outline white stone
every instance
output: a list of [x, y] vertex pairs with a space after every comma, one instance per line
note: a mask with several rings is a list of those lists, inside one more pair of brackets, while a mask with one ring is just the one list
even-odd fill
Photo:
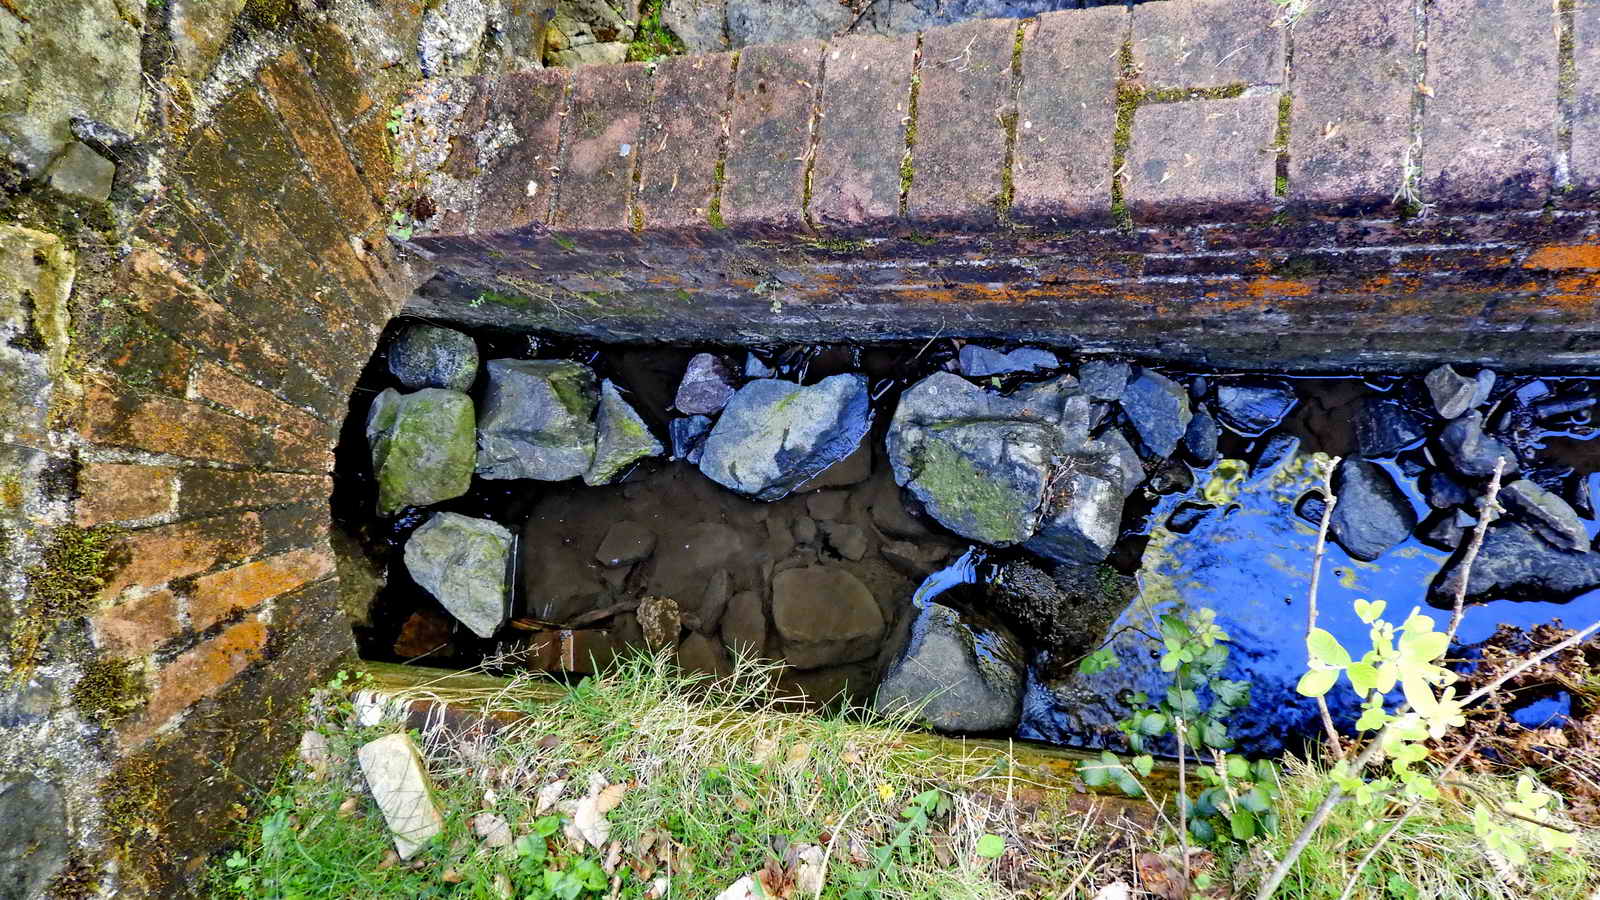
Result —
[[358, 751], [358, 758], [370, 791], [394, 836], [396, 851], [402, 860], [408, 860], [443, 828], [443, 817], [432, 796], [432, 789], [420, 754], [407, 733], [395, 733], [365, 744]]

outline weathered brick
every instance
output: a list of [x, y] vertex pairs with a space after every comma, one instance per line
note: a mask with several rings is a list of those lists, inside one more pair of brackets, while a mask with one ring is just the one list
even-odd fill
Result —
[[338, 137], [333, 123], [312, 90], [309, 80], [310, 74], [293, 52], [286, 52], [260, 71], [259, 76], [283, 119], [289, 133], [304, 160], [322, 183], [327, 196], [335, 205], [349, 230], [360, 231], [371, 225], [380, 215]]
[[314, 369], [325, 380], [348, 368], [341, 364], [344, 360], [368, 354], [374, 342], [363, 311], [347, 300], [347, 292], [335, 289], [305, 269], [304, 260], [292, 260], [286, 253], [273, 272], [264, 267], [265, 258], [277, 254], [261, 253], [241, 259], [226, 285], [216, 292], [228, 303], [228, 308], [264, 335], [270, 335], [274, 346], [290, 348], [297, 361], [303, 357], [305, 366]]
[[916, 140], [912, 152], [912, 181], [908, 193], [907, 214], [914, 220], [976, 226], [993, 222], [1001, 189], [1007, 139], [1004, 118], [1009, 110], [1016, 22], [1008, 19], [975, 21], [926, 32], [923, 39]]
[[203, 361], [196, 369], [190, 388], [191, 397], [208, 400], [235, 411], [245, 416], [294, 433], [304, 438], [326, 440], [331, 427], [304, 411], [285, 402], [269, 392], [250, 383], [211, 361]]
[[165, 195], [155, 203], [145, 221], [135, 226], [134, 233], [137, 238], [161, 249], [189, 277], [201, 285], [212, 285], [226, 273], [230, 261], [236, 254], [241, 243], [208, 213], [192, 202], [181, 184], [170, 185]]
[[898, 218], [901, 185], [900, 168], [906, 149], [905, 135], [909, 119], [909, 92], [916, 47], [914, 36], [901, 38], [855, 37], [831, 43], [825, 53], [825, 78], [813, 172], [810, 214], [816, 224], [832, 229], [858, 229]]
[[183, 653], [156, 673], [147, 704], [140, 715], [118, 728], [125, 746], [138, 746], [178, 715], [203, 698], [219, 690], [265, 654], [269, 633], [266, 625], [257, 620], [247, 620], [230, 627], [214, 637]]
[[389, 195], [389, 190], [395, 178], [394, 164], [386, 118], [379, 116], [372, 116], [359, 122], [350, 128], [346, 136], [353, 154], [352, 161], [367, 186], [370, 195], [376, 203], [382, 204]]
[[568, 133], [552, 228], [609, 231], [629, 231], [629, 202], [633, 189], [632, 176], [640, 147], [641, 125], [649, 98], [649, 74], [643, 63], [611, 66], [586, 66], [576, 69], [567, 121]]
[[1570, 172], [1573, 186], [1587, 196], [1600, 191], [1600, 0], [1576, 0], [1573, 12], [1574, 20], [1572, 52], [1576, 78], [1573, 85], [1570, 160]]
[[263, 528], [264, 548], [268, 553], [276, 553], [306, 546], [322, 546], [327, 543], [329, 519], [326, 501], [319, 498], [317, 502], [276, 507], [262, 510], [260, 516]]
[[1284, 30], [1274, 25], [1280, 7], [1247, 0], [1172, 0], [1134, 5], [1132, 12], [1132, 45], [1134, 65], [1143, 84], [1157, 88], [1199, 88], [1240, 84], [1255, 85], [1282, 84], [1284, 67]]
[[670, 57], [659, 62], [652, 80], [654, 93], [649, 121], [641, 138], [641, 169], [639, 202], [647, 228], [703, 227], [709, 224], [708, 215], [714, 184], [728, 83], [731, 76], [732, 54], [722, 54]]
[[1273, 205], [1277, 157], [1273, 149], [1278, 94], [1230, 99], [1144, 104], [1135, 113], [1124, 175], [1124, 192], [1130, 213], [1139, 221], [1179, 220], [1193, 218], [1223, 219], [1233, 216], [1264, 215]]
[[120, 447], [197, 459], [237, 464], [260, 464], [273, 459], [271, 442], [258, 426], [194, 402], [153, 394], [137, 394], [101, 378], [90, 382], [86, 389], [81, 433], [87, 441], [103, 446]]
[[334, 568], [332, 555], [328, 551], [301, 548], [196, 578], [188, 599], [190, 625], [196, 630], [204, 630], [239, 611], [253, 609], [263, 602], [331, 574]]
[[1547, 245], [1536, 249], [1528, 255], [1523, 264], [1524, 268], [1537, 269], [1600, 269], [1600, 244], [1589, 243], [1583, 244]]
[[174, 168], [198, 193], [205, 203], [225, 221], [241, 220], [252, 205], [274, 202], [290, 175], [298, 174], [298, 164], [274, 116], [252, 89], [243, 89], [218, 108], [211, 125], [202, 132]]
[[182, 395], [196, 354], [192, 349], [173, 340], [133, 310], [117, 309], [108, 314], [81, 339], [89, 357], [102, 369], [117, 376], [119, 380], [133, 388]]
[[231, 508], [272, 506], [288, 504], [307, 504], [326, 499], [331, 491], [331, 482], [326, 475], [304, 475], [270, 472], [191, 468], [183, 471], [179, 484], [178, 513], [184, 516], [201, 515]]
[[103, 463], [85, 463], [78, 472], [78, 497], [74, 512], [76, 521], [80, 526], [87, 527], [103, 523], [135, 520], [164, 515], [172, 511], [176, 492], [176, 469], [167, 467]]
[[721, 201], [721, 215], [727, 225], [741, 231], [782, 232], [803, 228], [802, 207], [806, 166], [810, 155], [810, 132], [819, 62], [824, 47], [820, 42], [810, 41], [776, 46], [750, 47], [741, 52], [735, 83]]
[[212, 517], [176, 524], [128, 532], [116, 537], [112, 557], [115, 566], [99, 594], [104, 600], [114, 601], [128, 588], [155, 588], [176, 579], [204, 572], [222, 563], [253, 556], [261, 551], [263, 537], [260, 519], [256, 513], [247, 512]]
[[124, 657], [141, 657], [151, 652], [180, 632], [177, 598], [170, 590], [156, 589], [130, 598], [95, 613], [91, 618], [95, 644], [105, 652]]
[[292, 42], [302, 55], [315, 81], [340, 121], [346, 125], [366, 112], [374, 102], [366, 82], [358, 73], [351, 51], [351, 40], [340, 27], [330, 22], [303, 21], [293, 32]]
[[1405, 150], [1411, 140], [1410, 123], [1415, 35], [1414, 4], [1408, 0], [1354, 0], [1335, 4], [1313, 4], [1296, 27], [1316, 38], [1296, 44], [1289, 148], [1288, 199], [1342, 213], [1370, 212], [1388, 204], [1403, 184]]
[[1542, 206], [1551, 191], [1555, 158], [1558, 63], [1553, 6], [1512, 0], [1434, 0], [1429, 13], [1426, 83], [1433, 93], [1424, 104], [1422, 143], [1423, 199], [1444, 209], [1502, 209]]
[[508, 143], [480, 154], [487, 164], [482, 173], [474, 231], [496, 232], [547, 224], [553, 191], [557, 191], [558, 176], [564, 183], [565, 173], [560, 172], [560, 133], [573, 69], [549, 69], [511, 73], [500, 76], [492, 97], [487, 102], [485, 127], [493, 145], [509, 139]]
[[1120, 74], [1119, 51], [1126, 38], [1129, 17], [1121, 7], [1101, 7], [1090, 10], [1057, 12], [1040, 16], [1025, 26], [1021, 87], [1015, 141], [1013, 218], [1019, 222], [1044, 226], [1072, 223], [1102, 223], [1110, 220], [1111, 165], [1116, 118], [1116, 81]]

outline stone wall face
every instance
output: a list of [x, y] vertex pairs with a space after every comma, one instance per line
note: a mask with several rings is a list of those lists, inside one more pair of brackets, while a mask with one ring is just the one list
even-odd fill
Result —
[[611, 339], [838, 340], [961, 336], [1007, 338], [1221, 365], [1416, 367], [1443, 360], [1554, 368], [1587, 366], [1600, 348], [1600, 226], [1589, 182], [1596, 106], [1589, 88], [1600, 68], [1588, 3], [1556, 7], [1480, 0], [1418, 5], [1401, 0], [1318, 3], [1289, 28], [1273, 6], [1245, 0], [1174, 0], [957, 25], [898, 39], [853, 37], [682, 59], [655, 68], [599, 67], [561, 74], [562, 102], [518, 103], [523, 85], [492, 76], [435, 82], [407, 99], [399, 135], [402, 195], [421, 211], [410, 244], [444, 272], [412, 305], [413, 311], [485, 324], [549, 328]]

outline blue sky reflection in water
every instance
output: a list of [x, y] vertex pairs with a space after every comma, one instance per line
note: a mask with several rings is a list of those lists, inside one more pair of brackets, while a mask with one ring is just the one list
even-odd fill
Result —
[[[1232, 636], [1228, 676], [1252, 683], [1251, 705], [1229, 720], [1230, 731], [1242, 751], [1271, 753], [1315, 731], [1315, 703], [1293, 690], [1306, 665], [1305, 635], [1308, 588], [1317, 528], [1294, 513], [1296, 502], [1317, 485], [1316, 467], [1310, 454], [1298, 454], [1272, 475], [1245, 481], [1243, 467], [1224, 461], [1198, 476], [1208, 500], [1218, 504], [1190, 532], [1180, 535], [1158, 525], [1152, 531], [1139, 574], [1141, 595], [1114, 626], [1112, 643], [1123, 665], [1096, 675], [1044, 684], [1031, 677], [1019, 734], [1024, 737], [1091, 746], [1120, 746], [1114, 724], [1127, 713], [1126, 696], [1141, 689], [1156, 697], [1171, 681], [1159, 670], [1157, 644], [1139, 631], [1155, 634], [1154, 616], [1185, 605], [1215, 609], [1218, 621]], [[1367, 629], [1352, 612], [1355, 598], [1388, 601], [1385, 619], [1401, 622], [1413, 606], [1422, 606], [1443, 628], [1449, 610], [1429, 612], [1425, 603], [1427, 588], [1450, 554], [1423, 545], [1414, 537], [1371, 563], [1352, 559], [1332, 539], [1328, 542], [1319, 599], [1319, 622], [1358, 657], [1370, 644]], [[1600, 590], [1564, 603], [1498, 601], [1468, 608], [1459, 638], [1467, 644], [1487, 638], [1501, 622], [1526, 627], [1558, 617], [1579, 626], [1600, 617]], [[1348, 726], [1359, 712], [1355, 695], [1343, 681], [1328, 695], [1338, 724]], [[1426, 511], [1413, 480], [1389, 467], [1420, 513]], [[1163, 523], [1183, 496], [1166, 497], [1149, 520]]]

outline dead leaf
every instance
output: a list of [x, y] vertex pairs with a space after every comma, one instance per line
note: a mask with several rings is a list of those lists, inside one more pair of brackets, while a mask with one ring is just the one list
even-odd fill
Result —
[[360, 805], [360, 798], [353, 796], [343, 801], [338, 808], [337, 815], [341, 818], [347, 818], [355, 813], [358, 809]]
[[463, 881], [463, 876], [457, 870], [453, 869], [446, 869], [441, 876], [442, 881], [453, 884]]
[[629, 787], [628, 783], [617, 783], [605, 787], [597, 797], [597, 809], [602, 814], [606, 814], [618, 806]]
[[613, 841], [611, 844], [605, 860], [602, 865], [602, 869], [606, 874], [610, 875], [615, 873], [622, 856], [622, 846], [620, 841]]
[[556, 805], [564, 792], [567, 785], [566, 780], [558, 780], [547, 785], [540, 789], [537, 796], [536, 814], [541, 815]]
[[503, 872], [498, 872], [493, 879], [493, 888], [496, 895], [503, 900], [509, 900], [512, 896], [512, 885], [509, 876]]
[[799, 845], [792, 877], [796, 893], [803, 897], [808, 895], [814, 897], [820, 896], [825, 881], [826, 871], [826, 852], [817, 845]]
[[775, 738], [760, 737], [753, 742], [752, 761], [757, 765], [765, 765], [772, 756], [776, 750], [778, 742]]
[[747, 875], [738, 880], [716, 896], [715, 900], [755, 900], [766, 895], [756, 894], [757, 887], [755, 878]]
[[508, 846], [512, 843], [513, 837], [508, 824], [505, 819], [495, 813], [480, 813], [472, 819], [471, 823], [473, 832], [487, 847], [496, 848]]
[[859, 765], [862, 761], [860, 754], [853, 750], [847, 750], [840, 755], [841, 761], [847, 764], [854, 765]]
[[498, 800], [497, 792], [492, 788], [487, 788], [484, 793], [484, 806], [491, 809], [497, 806]]
[[318, 732], [309, 730], [303, 733], [299, 746], [299, 756], [302, 763], [306, 766], [314, 780], [321, 781], [327, 776], [329, 768], [329, 749], [326, 737]]
[[1145, 891], [1167, 900], [1183, 900], [1190, 895], [1189, 886], [1180, 865], [1160, 854], [1150, 852], [1140, 853], [1137, 859], [1137, 868], [1142, 886]]
[[811, 745], [804, 743], [800, 743], [791, 746], [786, 756], [786, 767], [792, 770], [801, 769], [809, 759], [811, 752]]
[[607, 785], [605, 778], [598, 773], [591, 773], [588, 794], [574, 804], [570, 823], [565, 830], [569, 838], [580, 844], [584, 842], [597, 849], [604, 847], [609, 837], [611, 824], [605, 819], [605, 813], [616, 806], [626, 788], [625, 784]]
[[660, 900], [665, 897], [669, 887], [669, 881], [664, 875], [653, 880], [645, 894], [646, 900]]
[[1423, 83], [1418, 85], [1417, 91], [1430, 98], [1434, 96], [1435, 92], [1433, 88], [1425, 83]]
[[400, 858], [397, 852], [391, 848], [387, 851], [377, 867], [379, 869], [386, 869], [391, 867], [398, 863]]

